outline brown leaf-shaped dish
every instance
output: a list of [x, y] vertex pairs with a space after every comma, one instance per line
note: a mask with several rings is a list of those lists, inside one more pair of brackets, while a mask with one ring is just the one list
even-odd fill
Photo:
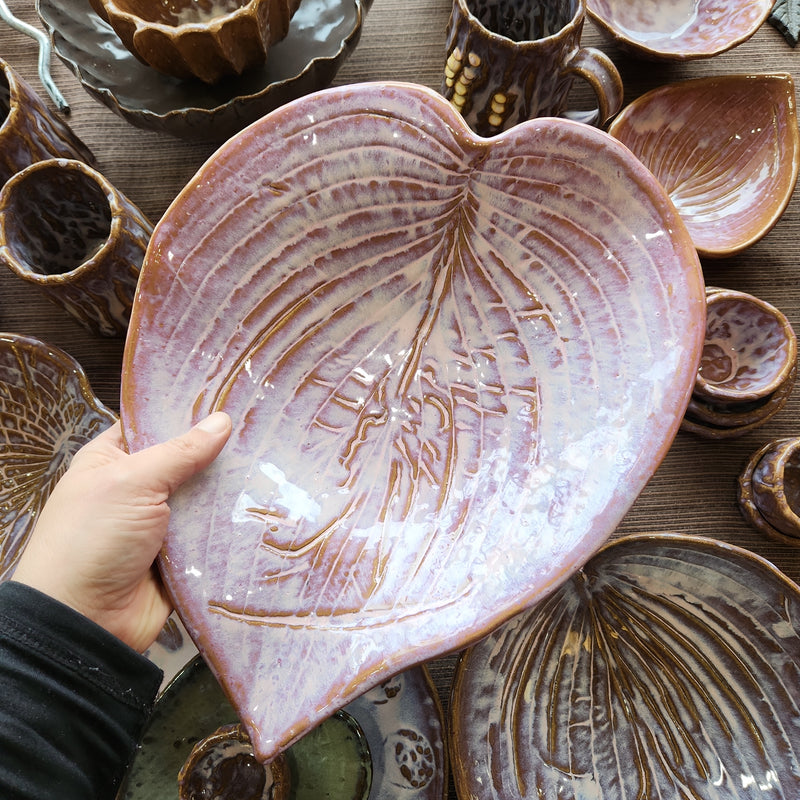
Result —
[[59, 478], [66, 470], [75, 452], [116, 420], [116, 415], [97, 399], [81, 366], [65, 352], [34, 338], [8, 333], [0, 333], [0, 492], [0, 581], [11, 577], [41, 509]]
[[293, 17], [286, 37], [271, 47], [265, 64], [211, 86], [198, 81], [185, 81], [165, 75], [142, 63], [125, 47], [113, 29], [88, 6], [87, 0], [37, 0], [38, 13], [51, 38], [54, 51], [78, 78], [88, 93], [134, 126], [166, 133], [181, 139], [221, 142], [268, 112], [289, 101], [330, 84], [359, 41], [363, 22], [372, 0], [303, 0]]
[[733, 256], [755, 243], [771, 230], [785, 210], [796, 185], [800, 160], [800, 137], [796, 115], [794, 82], [789, 74], [736, 74], [683, 81], [659, 87], [632, 101], [611, 124], [608, 132], [629, 147], [663, 184], [685, 222], [701, 256], [714, 257]]
[[587, 125], [551, 118], [524, 123], [492, 139], [478, 138], [441, 94], [410, 84], [372, 83], [318, 92], [279, 109], [230, 140], [204, 165], [162, 217], [145, 258], [124, 359], [122, 385], [123, 430], [133, 450], [166, 438], [217, 408], [231, 413], [232, 438], [212, 468], [172, 497], [171, 529], [161, 559], [162, 573], [190, 634], [233, 700], [261, 758], [267, 759], [320, 720], [387, 676], [478, 638], [558, 585], [604, 542], [660, 463], [678, 428], [694, 383], [704, 336], [705, 296], [699, 261], [683, 224], [655, 178], [618, 141]]
[[609, 800], [632, 798], [739, 800], [746, 798], [795, 798], [800, 796], [800, 588], [769, 563], [752, 553], [717, 541], [690, 535], [632, 536], [609, 544], [555, 593], [466, 652], [458, 666], [453, 686], [451, 757], [459, 797], [483, 800], [546, 798]]
[[590, 17], [606, 35], [622, 47], [638, 56], [658, 60], [688, 60], [711, 57], [735, 47], [750, 38], [767, 18], [775, 0], [666, 0], [587, 0], [587, 11]]

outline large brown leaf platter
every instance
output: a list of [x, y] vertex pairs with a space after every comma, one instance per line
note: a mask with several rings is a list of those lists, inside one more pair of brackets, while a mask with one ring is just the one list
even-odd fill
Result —
[[652, 474], [674, 438], [694, 382], [704, 330], [704, 290], [698, 259], [687, 232], [662, 188], [627, 150], [608, 135], [578, 123], [548, 119], [523, 124], [493, 139], [478, 139], [440, 96], [420, 86], [375, 83], [321, 91], [274, 111], [229, 141], [200, 169], [158, 224], [144, 264], [123, 366], [122, 424], [132, 450], [172, 436], [217, 408], [234, 418], [233, 436], [215, 465], [173, 496], [171, 528], [161, 559], [162, 574], [188, 630], [239, 712], [263, 760], [273, 756], [316, 723], [395, 672], [473, 641], [561, 584], [604, 542]]

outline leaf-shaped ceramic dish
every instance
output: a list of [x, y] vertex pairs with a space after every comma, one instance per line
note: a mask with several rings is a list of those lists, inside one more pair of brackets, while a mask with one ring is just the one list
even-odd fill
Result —
[[211, 469], [172, 498], [171, 530], [161, 560], [164, 577], [191, 635], [232, 698], [261, 756], [269, 757], [312, 725], [387, 676], [479, 637], [560, 583], [606, 539], [656, 468], [674, 437], [694, 383], [704, 334], [704, 287], [695, 249], [674, 208], [653, 176], [614, 138], [578, 123], [552, 119], [528, 122], [492, 139], [479, 139], [440, 95], [418, 85], [373, 83], [322, 91], [277, 110], [226, 143], [193, 178], [159, 222], [145, 260], [123, 364], [123, 428], [134, 450], [183, 429], [212, 409], [227, 409], [234, 421], [233, 437]]
[[96, 435], [116, 421], [116, 415], [102, 404], [93, 393], [82, 367], [68, 354], [35, 338], [0, 332], [0, 581], [10, 577], [23, 550], [41, 508], [76, 452]]
[[800, 796], [800, 588], [759, 556], [717, 541], [690, 536], [632, 536], [609, 544], [557, 592], [465, 653], [457, 669], [453, 688], [451, 745], [453, 770], [459, 797], [486, 800], [559, 797], [564, 800], [638, 798], [728, 800], [751, 798], [793, 799]]
[[659, 60], [686, 60], [711, 57], [735, 47], [750, 38], [767, 18], [775, 0], [665, 0], [587, 0], [587, 13], [600, 29], [620, 46], [641, 57]]
[[701, 256], [720, 257], [736, 254], [765, 236], [780, 218], [790, 200], [797, 181], [800, 158], [800, 137], [796, 115], [794, 82], [789, 74], [736, 74], [706, 78], [699, 78], [666, 85], [646, 93], [627, 106], [609, 127], [609, 132], [631, 149], [662, 183], [682, 216]]

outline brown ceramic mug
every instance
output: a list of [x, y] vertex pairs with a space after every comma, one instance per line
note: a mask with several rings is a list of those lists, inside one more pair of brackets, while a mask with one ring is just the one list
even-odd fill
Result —
[[21, 279], [43, 291], [49, 299], [62, 306], [90, 331], [107, 336], [125, 335], [141, 266], [153, 228], [142, 212], [93, 168], [78, 160], [50, 159], [33, 164], [12, 177], [0, 192], [0, 261]]
[[753, 468], [751, 477], [752, 493], [752, 500], [763, 518], [781, 534], [797, 540], [800, 535], [800, 438], [788, 438], [773, 441], [761, 451], [760, 457]]
[[27, 83], [6, 63], [0, 59], [0, 187], [14, 174], [37, 161], [58, 157], [69, 158], [92, 162], [93, 156], [89, 150], [63, 121], [50, 112], [45, 103]]
[[[612, 61], [600, 50], [579, 45], [587, 8], [584, 0], [453, 0], [447, 35], [445, 74], [441, 90], [477, 134], [488, 137], [528, 119], [545, 116], [565, 116], [600, 125], [620, 110], [623, 96], [622, 81]], [[570, 90], [576, 77], [584, 80], [593, 88], [598, 108], [585, 112], [567, 110]]]

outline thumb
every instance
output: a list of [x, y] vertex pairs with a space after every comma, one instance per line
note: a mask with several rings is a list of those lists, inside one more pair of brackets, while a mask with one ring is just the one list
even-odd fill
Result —
[[215, 412], [202, 420], [186, 433], [132, 454], [130, 458], [130, 466], [142, 475], [154, 491], [162, 491], [169, 495], [190, 477], [206, 468], [222, 450], [230, 435], [232, 427], [231, 418], [224, 412]]

